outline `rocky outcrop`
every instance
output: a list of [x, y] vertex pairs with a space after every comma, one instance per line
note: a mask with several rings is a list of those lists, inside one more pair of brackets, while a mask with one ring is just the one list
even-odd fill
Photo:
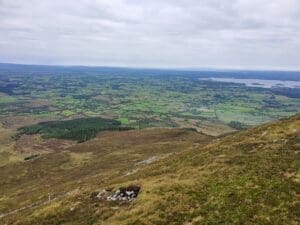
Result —
[[99, 192], [92, 192], [90, 197], [94, 200], [111, 201], [123, 201], [128, 202], [132, 201], [136, 198], [137, 198], [141, 188], [139, 185], [129, 185], [131, 186], [123, 187], [122, 187], [114, 191], [115, 190], [109, 189], [105, 189]]

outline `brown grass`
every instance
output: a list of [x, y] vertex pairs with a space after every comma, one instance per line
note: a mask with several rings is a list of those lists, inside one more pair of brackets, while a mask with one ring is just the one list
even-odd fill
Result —
[[[56, 201], [3, 218], [3, 224], [109, 224], [113, 225], [154, 224], [162, 225], [173, 224], [283, 224], [298, 224], [299, 191], [299, 150], [297, 146], [299, 139], [300, 115], [289, 119], [257, 127], [221, 138], [214, 139], [189, 130], [175, 129], [151, 129], [123, 132], [104, 132], [95, 139], [69, 148], [67, 152], [48, 154], [31, 162], [21, 163], [1, 168], [0, 211], [6, 212], [42, 199], [47, 199], [48, 193], [58, 197]], [[138, 198], [131, 203], [92, 201], [89, 195], [94, 191], [109, 187], [114, 189], [131, 184], [140, 184], [142, 188]], [[147, 165], [136, 163], [154, 156], [162, 157], [159, 160]], [[129, 172], [138, 169], [135, 173], [124, 176]]]

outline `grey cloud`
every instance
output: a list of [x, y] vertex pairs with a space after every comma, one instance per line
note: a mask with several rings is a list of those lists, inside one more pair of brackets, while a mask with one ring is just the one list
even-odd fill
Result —
[[85, 64], [102, 65], [199, 67], [215, 66], [220, 67], [239, 67], [254, 68], [258, 67], [275, 68], [300, 68], [299, 62], [300, 54], [300, 0], [294, 0], [163, 0], [63, 0], [13, 0], [0, 0], [0, 61], [52, 64]]

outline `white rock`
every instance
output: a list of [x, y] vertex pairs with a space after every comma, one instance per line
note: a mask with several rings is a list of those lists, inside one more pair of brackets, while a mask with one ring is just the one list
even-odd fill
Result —
[[133, 194], [135, 192], [131, 191], [126, 191], [126, 194], [129, 195]]

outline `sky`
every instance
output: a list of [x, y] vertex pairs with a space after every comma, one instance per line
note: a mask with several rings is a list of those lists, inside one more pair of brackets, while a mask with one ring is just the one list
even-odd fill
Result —
[[82, 65], [113, 66], [177, 68], [227, 68], [250, 69], [277, 69], [300, 70], [300, 0], [75, 0], [0, 0], [0, 62], [33, 64]]

